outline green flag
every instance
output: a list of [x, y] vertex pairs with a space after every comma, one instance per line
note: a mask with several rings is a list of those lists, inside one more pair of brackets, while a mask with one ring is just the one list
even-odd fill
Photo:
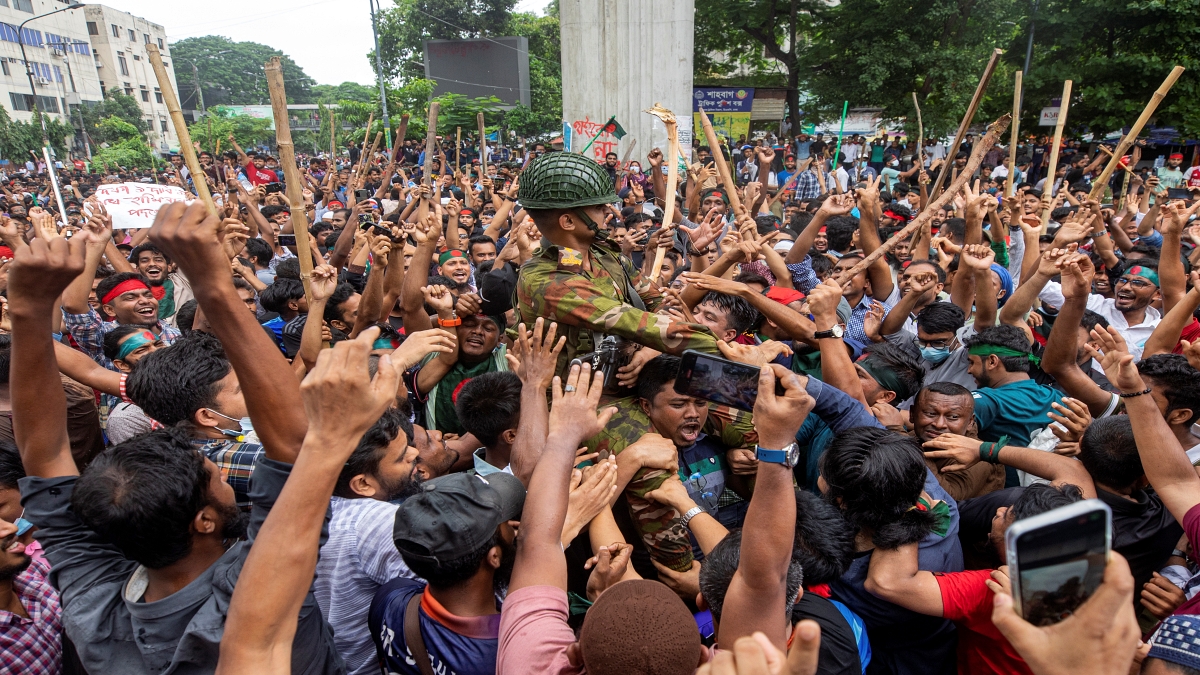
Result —
[[619, 140], [625, 136], [626, 132], [613, 115], [606, 123], [601, 130], [614, 136]]

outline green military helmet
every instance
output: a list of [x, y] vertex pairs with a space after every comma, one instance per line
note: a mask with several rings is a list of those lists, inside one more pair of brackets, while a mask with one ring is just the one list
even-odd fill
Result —
[[521, 174], [517, 198], [524, 209], [567, 209], [618, 202], [611, 177], [597, 162], [580, 154], [569, 152], [553, 152], [534, 159]]

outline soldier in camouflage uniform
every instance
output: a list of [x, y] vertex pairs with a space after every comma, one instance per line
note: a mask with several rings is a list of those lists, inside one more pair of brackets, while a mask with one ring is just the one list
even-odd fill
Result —
[[594, 351], [598, 335], [617, 335], [662, 352], [679, 355], [687, 348], [717, 354], [716, 337], [705, 327], [653, 313], [661, 301], [661, 290], [641, 280], [639, 271], [600, 235], [598, 223], [605, 222], [605, 205], [619, 201], [606, 172], [595, 161], [578, 154], [558, 151], [533, 160], [523, 172], [517, 198], [543, 235], [542, 247], [521, 268], [514, 296], [515, 322], [530, 325], [538, 316], [559, 322], [559, 334], [568, 338], [560, 355], [557, 372], [564, 377], [571, 360]]
[[[677, 355], [688, 349], [717, 354], [716, 338], [707, 327], [653, 313], [661, 301], [660, 290], [642, 280], [637, 269], [600, 235], [598, 224], [605, 220], [605, 205], [618, 201], [607, 173], [594, 161], [576, 153], [558, 152], [535, 159], [522, 174], [517, 198], [543, 235], [542, 247], [522, 266], [514, 296], [516, 322], [531, 325], [538, 316], [559, 322], [559, 334], [568, 338], [559, 358], [557, 372], [564, 376], [571, 360], [592, 353], [601, 335], [616, 335], [663, 352]], [[669, 474], [661, 470], [641, 469], [624, 490], [634, 527], [656, 561], [680, 572], [692, 567], [692, 554], [688, 534], [673, 509], [645, 499], [644, 494], [660, 486]], [[635, 401], [626, 401], [604, 432], [589, 441], [589, 447], [616, 454], [653, 428]], [[711, 415], [708, 426], [732, 447], [753, 445], [753, 431], [747, 416], [725, 408], [726, 415]], [[740, 432], [731, 423], [735, 413], [743, 417]]]

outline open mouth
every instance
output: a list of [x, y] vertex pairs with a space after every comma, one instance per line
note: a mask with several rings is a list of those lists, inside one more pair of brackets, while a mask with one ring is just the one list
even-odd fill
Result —
[[25, 545], [17, 539], [15, 533], [2, 543], [0, 543], [0, 546], [3, 546], [5, 552], [9, 554], [23, 554], [25, 551]]
[[682, 439], [689, 442], [693, 442], [698, 438], [700, 431], [700, 427], [699, 423], [686, 423], [679, 428], [679, 433]]
[[136, 313], [140, 316], [148, 318], [156, 317], [156, 312], [155, 308], [151, 307], [141, 307], [136, 310]]

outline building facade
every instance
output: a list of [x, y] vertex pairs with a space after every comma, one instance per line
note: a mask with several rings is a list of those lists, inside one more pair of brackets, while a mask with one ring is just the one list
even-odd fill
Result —
[[[14, 121], [27, 121], [31, 119], [34, 100], [21, 51], [22, 42], [32, 68], [38, 109], [53, 118], [70, 118], [74, 127], [81, 128], [78, 112], [79, 105], [95, 105], [103, 96], [82, 9], [69, 10], [31, 21], [36, 17], [64, 7], [67, 3], [57, 0], [0, 0], [0, 102]], [[83, 152], [81, 136], [77, 141], [77, 150]]]
[[161, 52], [172, 89], [178, 94], [167, 35], [163, 26], [106, 6], [88, 4], [85, 9], [86, 24], [85, 29], [89, 37], [100, 90], [104, 92], [114, 89], [133, 97], [139, 104], [150, 131], [149, 136], [154, 148], [162, 152], [178, 148], [178, 140], [169, 118], [169, 114], [146, 50], [153, 43]]

